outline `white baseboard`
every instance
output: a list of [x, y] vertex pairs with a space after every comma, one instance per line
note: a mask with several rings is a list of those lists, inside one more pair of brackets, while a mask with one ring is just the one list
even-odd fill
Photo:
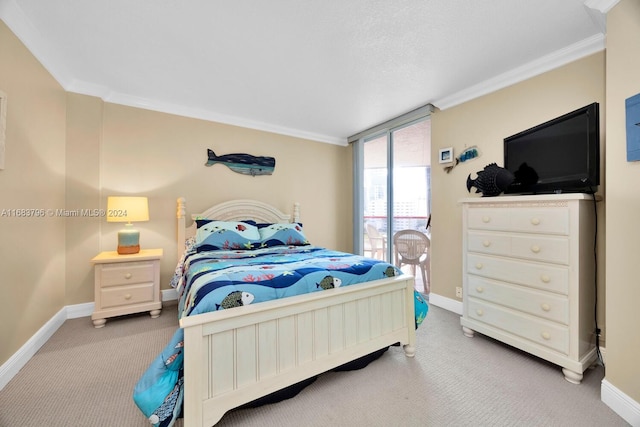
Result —
[[[634, 427], [640, 427], [640, 404], [619, 390], [605, 379], [601, 382], [601, 400], [629, 424]], [[429, 303], [460, 315], [463, 313], [463, 302], [432, 293], [429, 296]], [[606, 348], [602, 347], [600, 349], [603, 359], [606, 359]]]
[[[72, 319], [90, 316], [94, 310], [94, 303], [83, 303], [64, 307], [57, 313], [44, 325], [12, 356], [3, 364], [0, 367], [0, 390], [2, 390], [17, 373], [22, 369], [35, 353], [39, 350], [67, 319]], [[170, 301], [178, 299], [175, 289], [161, 290], [162, 297], [162, 301]]]
[[175, 289], [167, 289], [161, 291], [162, 295], [162, 301], [170, 301], [177, 300], [178, 298], [177, 293]]
[[[8, 360], [0, 368], [0, 391], [4, 388], [9, 382], [58, 329], [67, 319], [91, 316], [94, 307], [94, 303], [84, 303], [64, 307], [57, 313]], [[601, 400], [615, 412], [634, 427], [640, 427], [640, 404], [619, 390], [605, 379], [601, 386]], [[462, 314], [462, 302], [432, 293], [429, 296], [429, 303], [460, 315]], [[162, 290], [162, 301], [168, 301], [177, 300], [177, 292], [173, 289]]]
[[23, 346], [0, 367], [0, 390], [2, 390], [9, 382], [26, 364], [33, 356], [48, 340], [63, 323], [67, 318], [67, 309], [65, 306], [57, 313], [30, 338]]
[[439, 294], [429, 293], [429, 303], [460, 315], [462, 315], [463, 311], [463, 305], [461, 301], [456, 300], [438, 295]]
[[93, 313], [94, 309], [94, 303], [84, 303], [82, 304], [78, 304], [67, 306], [65, 307], [66, 311], [66, 319], [72, 319], [89, 316]]
[[640, 427], [640, 404], [622, 392], [605, 379], [601, 382], [601, 400], [615, 412], [633, 427]]

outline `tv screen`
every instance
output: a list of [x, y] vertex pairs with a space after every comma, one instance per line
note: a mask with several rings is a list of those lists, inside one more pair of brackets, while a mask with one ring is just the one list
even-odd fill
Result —
[[599, 103], [594, 103], [504, 139], [504, 167], [513, 173], [516, 178], [504, 193], [522, 193], [527, 194], [577, 192], [592, 193], [599, 184]]

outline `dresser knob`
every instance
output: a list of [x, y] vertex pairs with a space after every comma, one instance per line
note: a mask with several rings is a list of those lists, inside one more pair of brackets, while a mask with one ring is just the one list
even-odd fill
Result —
[[550, 311], [551, 308], [549, 304], [544, 303], [542, 304], [541, 305], [542, 310], [546, 312]]
[[483, 268], [483, 264], [481, 263], [476, 263], [475, 267], [479, 270]]
[[484, 289], [483, 287], [476, 287], [476, 291], [479, 293], [483, 293]]
[[550, 281], [550, 277], [547, 275], [542, 275], [541, 277], [541, 281], [544, 283], [549, 283]]
[[482, 218], [482, 222], [485, 223], [489, 223], [490, 221], [490, 217], [488, 216], [483, 216]]
[[489, 247], [491, 244], [491, 242], [487, 240], [484, 240], [482, 244], [483, 244], [484, 247]]
[[540, 251], [540, 247], [536, 245], [535, 245], [531, 247], [531, 251], [534, 253], [539, 253]]
[[476, 312], [478, 316], [483, 316], [484, 313], [482, 309], [477, 309]]
[[127, 300], [131, 299], [132, 295], [130, 294], [126, 294], [125, 293], [124, 298]]
[[550, 334], [547, 332], [542, 332], [541, 335], [543, 339], [548, 340], [551, 338]]
[[532, 218], [531, 220], [531, 224], [534, 225], [538, 225], [540, 224], [540, 220], [537, 218]]
[[124, 279], [129, 279], [133, 276], [132, 275], [131, 273], [126, 273], [124, 277], [126, 278]]

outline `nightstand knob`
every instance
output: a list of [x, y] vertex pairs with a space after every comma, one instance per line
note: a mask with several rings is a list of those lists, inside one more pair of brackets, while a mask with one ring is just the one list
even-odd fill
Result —
[[549, 304], [544, 303], [542, 304], [541, 305], [542, 310], [547, 312], [550, 311], [551, 308]]
[[531, 247], [531, 251], [534, 253], [539, 253], [540, 251], [540, 247], [536, 245], [535, 245]]
[[547, 275], [542, 275], [541, 277], [541, 281], [544, 283], [549, 283], [550, 281], [550, 277]]
[[482, 244], [483, 244], [484, 247], [489, 247], [491, 244], [491, 242], [487, 240], [484, 240]]
[[537, 218], [532, 218], [531, 220], [531, 224], [534, 225], [538, 225], [540, 224], [540, 220]]
[[476, 287], [476, 291], [479, 293], [483, 293], [484, 289], [483, 287]]
[[490, 217], [488, 216], [483, 216], [482, 218], [482, 222], [485, 223], [489, 223], [490, 221]]
[[481, 263], [476, 263], [475, 267], [479, 270], [483, 268], [483, 264]]
[[133, 276], [132, 275], [131, 273], [126, 273], [124, 277], [126, 278], [124, 279], [129, 279]]
[[542, 332], [541, 335], [543, 339], [548, 340], [551, 338], [550, 334], [547, 332]]
[[125, 293], [124, 298], [127, 300], [131, 299], [132, 295], [130, 294], [126, 294]]
[[478, 316], [483, 316], [484, 313], [482, 309], [477, 309], [476, 312]]

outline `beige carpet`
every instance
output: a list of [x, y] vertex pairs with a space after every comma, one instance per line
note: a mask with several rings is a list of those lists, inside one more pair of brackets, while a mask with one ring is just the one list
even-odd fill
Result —
[[[303, 426], [628, 426], [625, 422], [600, 401], [600, 383], [603, 377], [603, 367], [587, 370], [582, 385], [573, 385], [564, 380], [560, 368], [480, 335], [470, 339], [463, 336], [457, 315], [434, 306], [418, 331], [417, 356], [408, 360], [400, 348], [394, 347], [363, 370], [325, 374], [293, 399], [259, 408], [233, 411], [224, 416], [218, 426], [294, 427]], [[145, 427], [150, 425], [134, 404], [131, 395], [138, 378], [171, 337], [177, 325], [175, 305], [168, 305], [157, 320], [143, 314], [109, 320], [105, 328], [94, 329], [89, 318], [68, 320], [0, 393], [0, 427], [65, 426]]]

